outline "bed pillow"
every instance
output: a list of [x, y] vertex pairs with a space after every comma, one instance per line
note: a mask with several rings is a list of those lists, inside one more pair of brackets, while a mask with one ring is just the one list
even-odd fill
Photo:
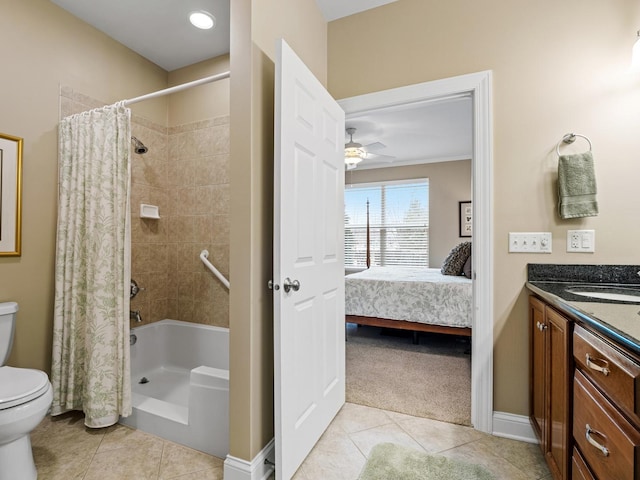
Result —
[[463, 271], [462, 273], [465, 277], [470, 278], [471, 278], [472, 270], [472, 257], [470, 254], [463, 267]]
[[471, 254], [471, 242], [463, 242], [453, 248], [445, 259], [441, 268], [441, 273], [444, 275], [449, 275], [458, 276], [462, 274], [465, 263]]

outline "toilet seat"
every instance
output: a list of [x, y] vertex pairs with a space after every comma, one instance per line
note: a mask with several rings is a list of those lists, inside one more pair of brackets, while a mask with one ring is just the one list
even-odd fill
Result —
[[46, 392], [49, 387], [49, 382], [47, 374], [38, 370], [5, 366], [0, 368], [0, 411], [6, 409], [26, 403], [40, 396]]

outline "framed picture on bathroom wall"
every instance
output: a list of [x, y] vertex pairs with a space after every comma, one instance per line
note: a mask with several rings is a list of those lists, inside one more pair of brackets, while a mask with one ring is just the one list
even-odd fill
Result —
[[0, 256], [21, 256], [21, 216], [22, 156], [23, 142], [22, 138], [0, 133]]
[[472, 201], [459, 201], [459, 237], [472, 237]]

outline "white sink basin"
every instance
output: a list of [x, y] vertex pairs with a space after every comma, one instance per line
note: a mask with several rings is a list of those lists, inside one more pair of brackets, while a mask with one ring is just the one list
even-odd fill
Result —
[[615, 301], [634, 302], [640, 303], [640, 290], [621, 287], [616, 287], [579, 286], [575, 287], [571, 287], [566, 289], [567, 292], [577, 295], [592, 298]]

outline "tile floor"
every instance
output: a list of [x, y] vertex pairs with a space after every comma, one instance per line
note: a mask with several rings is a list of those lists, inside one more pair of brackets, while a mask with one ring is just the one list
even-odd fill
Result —
[[34, 458], [38, 472], [38, 480], [116, 480], [218, 480], [223, 478], [223, 460], [199, 452], [119, 424], [103, 429], [89, 429], [84, 427], [82, 414], [75, 412], [55, 417], [46, 417], [32, 433], [31, 438]]
[[390, 442], [430, 453], [435, 453], [482, 465], [494, 474], [497, 480], [552, 480], [538, 445], [496, 437], [477, 431], [471, 428], [348, 403], [347, 402], [295, 475], [293, 480], [356, 480], [373, 446], [383, 442]]
[[[391, 442], [432, 453], [436, 453], [481, 464], [494, 473], [499, 480], [551, 480], [538, 446], [487, 435], [469, 428], [348, 403], [342, 409], [295, 475], [294, 480], [356, 480], [372, 447], [380, 442]], [[32, 432], [32, 445], [40, 480], [218, 480], [223, 478], [223, 460], [121, 425], [99, 430], [85, 429], [80, 414], [73, 413], [53, 418], [48, 417]]]

